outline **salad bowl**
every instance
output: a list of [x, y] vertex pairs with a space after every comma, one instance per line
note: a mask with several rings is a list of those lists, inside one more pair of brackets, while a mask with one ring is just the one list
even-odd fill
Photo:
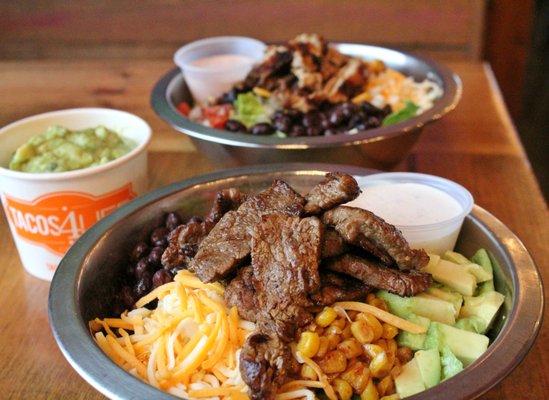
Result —
[[[376, 171], [362, 168], [330, 164], [302, 164], [297, 163], [255, 166], [222, 171], [185, 180], [154, 191], [134, 200], [100, 221], [80, 238], [63, 259], [53, 279], [50, 291], [49, 306], [50, 323], [56, 340], [65, 357], [80, 375], [103, 394], [113, 399], [176, 399], [172, 395], [160, 391], [121, 369], [96, 345], [88, 329], [87, 322], [97, 316], [102, 318], [112, 313], [113, 299], [120, 288], [119, 281], [125, 267], [123, 259], [130, 249], [147, 234], [147, 229], [162, 212], [177, 210], [185, 214], [192, 215], [203, 213], [208, 207], [216, 192], [222, 188], [235, 187], [249, 192], [264, 189], [276, 178], [283, 179], [300, 191], [306, 191], [321, 180], [326, 172], [342, 171], [354, 175], [360, 184], [361, 178]], [[544, 299], [540, 276], [530, 255], [517, 237], [491, 214], [476, 205], [463, 223], [456, 250], [469, 255], [481, 247], [487, 250], [493, 262], [496, 289], [507, 297], [494, 325], [488, 333], [491, 343], [486, 352], [461, 373], [431, 389], [408, 398], [430, 400], [443, 398], [462, 399], [476, 398], [498, 383], [520, 363], [534, 342], [541, 324]]]
[[455, 108], [461, 97], [462, 87], [460, 78], [446, 67], [430, 60], [397, 50], [368, 45], [347, 43], [331, 44], [339, 51], [344, 54], [369, 60], [381, 60], [389, 67], [417, 80], [429, 79], [438, 84], [443, 90], [442, 96], [435, 101], [433, 107], [419, 115], [399, 123], [358, 132], [354, 134], [342, 134], [329, 136], [282, 138], [274, 136], [259, 136], [211, 128], [190, 120], [179, 112], [176, 106], [182, 102], [193, 104], [193, 100], [183, 76], [178, 68], [171, 70], [158, 81], [151, 94], [151, 104], [156, 113], [176, 130], [189, 136], [195, 146], [212, 160], [222, 167], [228, 167], [252, 164], [280, 162], [325, 162], [350, 164], [378, 168], [390, 168], [403, 159], [417, 140], [424, 126], [439, 119]]

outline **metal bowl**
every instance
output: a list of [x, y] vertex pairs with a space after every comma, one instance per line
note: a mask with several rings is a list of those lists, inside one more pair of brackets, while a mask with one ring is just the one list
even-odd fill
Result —
[[343, 134], [331, 136], [280, 138], [269, 136], [257, 136], [210, 128], [190, 120], [179, 113], [175, 106], [184, 100], [192, 105], [192, 97], [185, 83], [184, 77], [177, 68], [167, 73], [154, 87], [151, 98], [152, 106], [158, 115], [178, 131], [188, 135], [198, 149], [219, 165], [227, 167], [251, 164], [281, 162], [321, 162], [340, 163], [382, 168], [390, 168], [404, 158], [412, 146], [417, 140], [424, 126], [438, 119], [455, 108], [461, 96], [461, 82], [458, 76], [445, 67], [427, 59], [421, 58], [404, 52], [381, 47], [358, 44], [340, 43], [332, 45], [342, 53], [363, 58], [367, 60], [380, 59], [389, 66], [417, 80], [431, 79], [441, 85], [444, 92], [431, 109], [414, 118], [395, 125], [362, 131], [356, 134]]
[[[87, 321], [110, 314], [113, 296], [119, 288], [118, 277], [122, 275], [123, 261], [133, 245], [144, 238], [156, 218], [164, 211], [178, 210], [190, 216], [206, 212], [216, 191], [222, 188], [237, 187], [247, 191], [257, 191], [268, 186], [274, 178], [284, 179], [298, 190], [304, 192], [318, 182], [326, 171], [344, 171], [358, 177], [368, 175], [375, 171], [356, 167], [322, 164], [279, 164], [234, 169], [197, 177], [173, 184], [140, 197], [119, 209], [87, 231], [72, 247], [62, 261], [52, 281], [49, 300], [49, 317], [54, 336], [63, 354], [79, 374], [100, 392], [113, 399], [176, 399], [129, 374], [112, 362], [94, 342], [87, 327]], [[529, 254], [517, 237], [499, 221], [485, 210], [475, 206], [472, 213], [466, 217], [457, 246], [458, 250], [470, 255], [480, 247], [487, 248], [495, 263], [495, 283], [498, 290], [506, 294], [506, 301], [494, 327], [489, 333], [493, 343], [481, 357], [457, 376], [409, 399], [433, 400], [443, 398], [468, 399], [477, 397], [501, 381], [524, 357], [532, 345], [540, 327], [543, 307], [543, 294], [540, 276]]]

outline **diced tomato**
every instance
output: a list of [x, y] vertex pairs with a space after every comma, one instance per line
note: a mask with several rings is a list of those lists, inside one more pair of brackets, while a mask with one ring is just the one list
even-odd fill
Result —
[[221, 105], [211, 106], [203, 108], [203, 115], [208, 121], [211, 127], [216, 128], [223, 128], [229, 117], [232, 106], [227, 104], [223, 104]]
[[190, 105], [186, 102], [182, 102], [177, 105], [177, 107], [178, 111], [185, 116], [188, 116], [191, 110], [191, 109]]

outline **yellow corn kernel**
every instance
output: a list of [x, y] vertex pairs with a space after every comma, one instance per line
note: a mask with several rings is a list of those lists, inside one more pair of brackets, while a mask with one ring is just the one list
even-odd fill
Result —
[[350, 359], [355, 358], [363, 354], [363, 350], [361, 344], [354, 338], [345, 339], [345, 340], [338, 344], [337, 348], [345, 354], [346, 358]]
[[395, 394], [388, 395], [384, 396], [380, 399], [378, 400], [400, 400], [400, 396], [399, 395], [395, 393]]
[[360, 361], [355, 361], [349, 365], [347, 369], [339, 377], [344, 380], [350, 384], [355, 392], [355, 393], [360, 394], [365, 388], [368, 383], [370, 376], [370, 372], [366, 364]]
[[318, 358], [321, 358], [325, 356], [328, 351], [329, 347], [329, 341], [327, 337], [323, 336], [324, 337], [320, 337], [320, 341], [319, 348], [316, 354], [317, 359]]
[[338, 345], [342, 340], [342, 337], [339, 335], [335, 334], [331, 334], [327, 336], [328, 342], [328, 350], [330, 351], [336, 349]]
[[386, 353], [382, 352], [375, 356], [370, 363], [369, 368], [372, 376], [376, 378], [381, 378], [385, 376], [391, 371], [392, 365]]
[[360, 398], [362, 400], [379, 400], [379, 395], [376, 387], [372, 380], [371, 381], [370, 379], [365, 388], [361, 393]]
[[355, 321], [351, 324], [351, 331], [354, 337], [362, 344], [371, 343], [374, 337], [374, 333], [371, 327], [363, 320], [359, 320]]
[[393, 378], [390, 376], [392, 375], [388, 375], [382, 379], [381, 380], [377, 385], [378, 394], [382, 396], [390, 395], [394, 393], [395, 392], [395, 388]]
[[384, 349], [379, 346], [380, 345], [374, 344], [365, 344], [364, 343], [363, 348], [366, 354], [371, 359], [375, 358], [377, 355], [384, 352]]
[[387, 352], [393, 355], [395, 357], [398, 349], [398, 346], [395, 340], [396, 339], [389, 339], [386, 341], [387, 345]]
[[327, 353], [318, 363], [323, 372], [327, 374], [331, 374], [343, 372], [347, 367], [347, 360], [345, 356], [340, 350], [334, 350]]
[[371, 327], [374, 332], [374, 337], [373, 341], [375, 341], [382, 337], [383, 331], [383, 327], [382, 325], [376, 317], [371, 314], [367, 313], [360, 313], [357, 317], [358, 319], [362, 319]]
[[379, 339], [373, 343], [379, 346], [385, 351], [389, 350], [388, 349], [387, 345], [387, 341], [384, 339]]
[[253, 90], [254, 94], [255, 94], [261, 97], [268, 98], [271, 96], [271, 92], [266, 89], [259, 87], [254, 87]]
[[350, 322], [349, 324], [348, 322], [343, 330], [342, 330], [341, 334], [343, 338], [344, 339], [348, 339], [352, 337], [351, 326]]
[[370, 301], [368, 301], [368, 304], [381, 309], [385, 311], [388, 311], [388, 309], [385, 303], [382, 299], [376, 298], [375, 298]]
[[342, 379], [335, 379], [332, 383], [332, 385], [338, 395], [339, 400], [350, 400], [352, 397], [353, 393], [353, 389], [349, 383]]
[[394, 326], [387, 323], [383, 323], [383, 331], [382, 338], [387, 339], [393, 339], [398, 333], [398, 328], [394, 327]]
[[331, 307], [326, 307], [316, 316], [315, 321], [320, 327], [326, 327], [332, 323], [337, 317], [338, 315], [336, 311]]
[[330, 327], [335, 327], [339, 328], [340, 332], [344, 329], [347, 323], [347, 322], [346, 318], [342, 317], [340, 317], [333, 321], [330, 325]]
[[327, 336], [332, 335], [337, 335], [342, 333], [342, 329], [340, 327], [331, 325], [324, 330], [324, 334]]
[[301, 365], [301, 372], [300, 370], [301, 377], [307, 380], [317, 380], [318, 378], [317, 374], [316, 373], [313, 368], [306, 364]]
[[409, 348], [404, 346], [398, 348], [397, 351], [396, 355], [401, 364], [405, 364], [410, 361], [413, 357], [413, 351]]
[[314, 357], [317, 353], [319, 349], [320, 345], [320, 339], [319, 335], [315, 332], [310, 332], [306, 331], [301, 333], [299, 341], [297, 345], [297, 349], [300, 353], [309, 358]]

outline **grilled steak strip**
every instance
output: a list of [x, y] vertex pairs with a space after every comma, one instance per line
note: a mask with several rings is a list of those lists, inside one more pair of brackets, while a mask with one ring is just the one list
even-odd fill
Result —
[[413, 270], [405, 272], [388, 268], [376, 261], [370, 260], [347, 254], [336, 259], [328, 261], [323, 267], [333, 271], [349, 275], [363, 282], [367, 285], [379, 289], [383, 289], [401, 296], [413, 296], [426, 290], [432, 284], [432, 278], [430, 274], [420, 272]]
[[278, 385], [282, 383], [285, 375], [292, 366], [287, 365], [293, 358], [287, 344], [295, 338], [297, 329], [304, 326], [313, 320], [312, 314], [308, 309], [312, 304], [308, 297], [309, 293], [318, 291], [320, 284], [318, 269], [321, 256], [321, 240], [323, 232], [323, 226], [317, 217], [302, 218], [279, 214], [273, 214], [262, 217], [262, 222], [253, 230], [251, 255], [253, 276], [252, 281], [256, 296], [257, 306], [256, 311], [257, 331], [248, 338], [240, 355], [240, 369], [243, 380], [250, 387], [253, 399], [273, 399]]
[[420, 269], [428, 263], [429, 258], [425, 251], [421, 249], [417, 250], [411, 249], [405, 239], [397, 228], [389, 224], [369, 211], [358, 208], [342, 206], [339, 206], [324, 213], [322, 217], [322, 221], [329, 226], [333, 227], [347, 242], [363, 247], [365, 250], [370, 251], [384, 261], [386, 261], [385, 255], [389, 256], [394, 263], [402, 270]]
[[310, 297], [313, 303], [317, 306], [328, 306], [339, 301], [351, 301], [363, 299], [371, 290], [371, 288], [360, 281], [347, 275], [337, 273], [329, 271], [321, 271], [320, 273], [321, 287], [319, 291], [311, 295]]
[[258, 303], [255, 290], [253, 283], [253, 271], [251, 266], [247, 266], [239, 269], [237, 274], [226, 287], [224, 293], [224, 297], [225, 301], [229, 307], [236, 306], [240, 317], [251, 322], [256, 322], [258, 307]]
[[251, 238], [254, 227], [260, 224], [262, 216], [276, 213], [299, 216], [302, 212], [305, 199], [293, 190], [289, 185], [282, 181], [276, 180], [271, 187], [256, 195], [248, 197], [246, 201], [235, 211], [230, 211], [226, 213], [199, 245], [198, 251], [189, 266], [203, 282], [210, 282], [218, 280], [228, 275], [251, 253]]
[[322, 244], [322, 258], [326, 258], [335, 257], [344, 253], [348, 251], [349, 247], [344, 241], [342, 237], [335, 231], [333, 229], [327, 228], [324, 233]]
[[313, 188], [306, 196], [305, 212], [312, 215], [321, 213], [323, 211], [328, 210], [336, 206], [350, 201], [354, 199], [359, 195], [360, 191], [359, 187], [355, 179], [351, 176], [347, 174], [337, 172], [335, 173], [327, 173], [324, 180]]
[[226, 212], [237, 209], [245, 199], [246, 195], [237, 189], [232, 188], [222, 190], [217, 193], [212, 206], [208, 214], [204, 220], [191, 219], [188, 223], [180, 225], [172, 231], [168, 237], [168, 246], [162, 256], [162, 264], [165, 268], [182, 267], [187, 266], [196, 252], [199, 244]]

